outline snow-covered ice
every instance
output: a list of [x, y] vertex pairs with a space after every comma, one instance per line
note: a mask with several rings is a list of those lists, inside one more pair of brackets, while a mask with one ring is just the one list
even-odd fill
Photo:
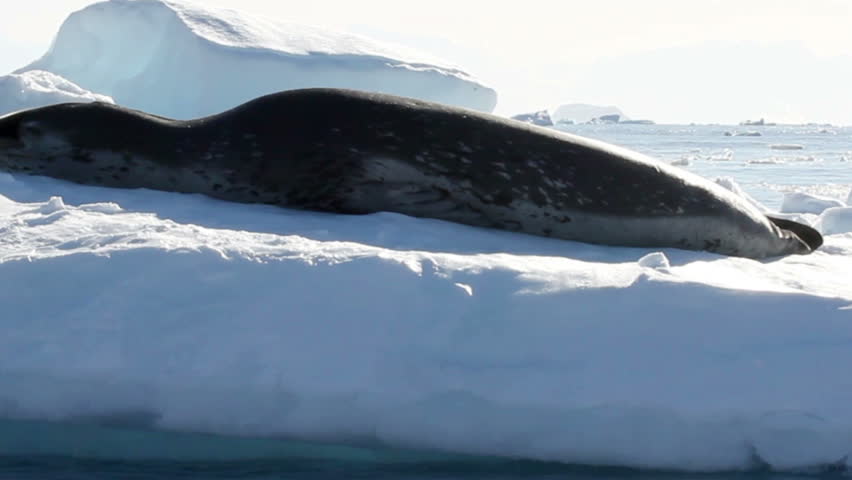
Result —
[[175, 118], [191, 118], [220, 112], [256, 97], [281, 90], [310, 87], [342, 87], [403, 95], [491, 112], [496, 103], [496, 92], [460, 68], [403, 47], [391, 46], [363, 37], [316, 27], [278, 21], [183, 0], [112, 0], [93, 4], [70, 15], [62, 25], [48, 52], [40, 59], [20, 69], [18, 73], [36, 69], [50, 71], [92, 91], [110, 96], [121, 105]]
[[852, 207], [832, 207], [823, 211], [819, 217], [815, 225], [823, 234], [833, 234], [848, 233], [852, 232]]
[[252, 436], [280, 436], [340, 442], [368, 438], [386, 445], [585, 463], [694, 470], [747, 468], [758, 458], [781, 470], [846, 461], [852, 442], [852, 296], [852, 233], [829, 235], [823, 248], [811, 255], [757, 261], [698, 252], [604, 247], [474, 228], [392, 214], [343, 216], [225, 203], [195, 195], [79, 186], [53, 179], [0, 174], [0, 327], [0, 418], [46, 420], [111, 418], [125, 414], [147, 420], [146, 428]]
[[827, 209], [837, 207], [841, 207], [845, 206], [843, 201], [833, 198], [801, 192], [789, 192], [784, 195], [780, 211], [786, 213], [809, 213], [818, 215]]
[[82, 88], [70, 81], [50, 72], [38, 70], [30, 70], [23, 73], [4, 75], [0, 76], [0, 115], [19, 110], [66, 102], [85, 102], [98, 101], [110, 103], [114, 103], [110, 97], [93, 93]]

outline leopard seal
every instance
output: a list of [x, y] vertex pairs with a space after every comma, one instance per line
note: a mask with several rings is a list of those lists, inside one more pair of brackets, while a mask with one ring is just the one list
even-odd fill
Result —
[[84, 184], [204, 194], [227, 201], [270, 204], [326, 212], [361, 214], [384, 211], [583, 242], [636, 247], [672, 247], [754, 258], [806, 253], [818, 248], [823, 239], [814, 229], [794, 222], [773, 220], [736, 195], [706, 179], [620, 147], [479, 112], [397, 96], [340, 89], [304, 89], [270, 94], [215, 115], [183, 122], [104, 103], [60, 104], [17, 112], [0, 118], [0, 169], [11, 172], [50, 176]]

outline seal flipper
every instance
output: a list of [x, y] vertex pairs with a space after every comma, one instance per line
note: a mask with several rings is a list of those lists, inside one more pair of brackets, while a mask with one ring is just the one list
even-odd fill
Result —
[[785, 219], [767, 216], [771, 222], [780, 228], [791, 232], [797, 236], [813, 251], [819, 248], [823, 243], [823, 237], [817, 230], [804, 224]]

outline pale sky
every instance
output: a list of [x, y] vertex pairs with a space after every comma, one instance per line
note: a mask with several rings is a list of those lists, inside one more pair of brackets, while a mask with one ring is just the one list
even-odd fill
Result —
[[[459, 65], [498, 91], [497, 113], [510, 114], [555, 107], [562, 103], [579, 102], [618, 106], [631, 118], [647, 118], [666, 123], [709, 122], [731, 123], [761, 117], [774, 121], [852, 123], [852, 0], [534, 0], [527, 2], [463, 0], [432, 0], [424, 2], [397, 0], [320, 0], [284, 2], [277, 0], [206, 0], [210, 3], [296, 22], [326, 25], [413, 47]], [[65, 16], [92, 2], [88, 0], [4, 0], [0, 20], [0, 75], [22, 66], [42, 55]]]

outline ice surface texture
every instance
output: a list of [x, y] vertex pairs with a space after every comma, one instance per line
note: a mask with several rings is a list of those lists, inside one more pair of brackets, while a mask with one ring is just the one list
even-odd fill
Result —
[[98, 101], [114, 103], [110, 97], [93, 93], [80, 87], [64, 78], [46, 71], [36, 70], [30, 70], [23, 73], [0, 76], [0, 115], [19, 110], [66, 102], [83, 102]]
[[852, 443], [852, 383], [848, 382], [852, 335], [852, 234], [827, 235], [825, 246], [813, 254], [760, 262], [699, 252], [604, 247], [519, 235], [391, 214], [341, 216], [226, 203], [195, 195], [79, 186], [47, 178], [0, 175], [0, 329], [0, 416], [46, 420], [144, 417], [148, 428], [254, 436], [287, 436], [343, 442], [368, 438], [388, 445], [583, 463], [694, 470], [749, 468], [757, 458], [782, 471], [844, 461]]

